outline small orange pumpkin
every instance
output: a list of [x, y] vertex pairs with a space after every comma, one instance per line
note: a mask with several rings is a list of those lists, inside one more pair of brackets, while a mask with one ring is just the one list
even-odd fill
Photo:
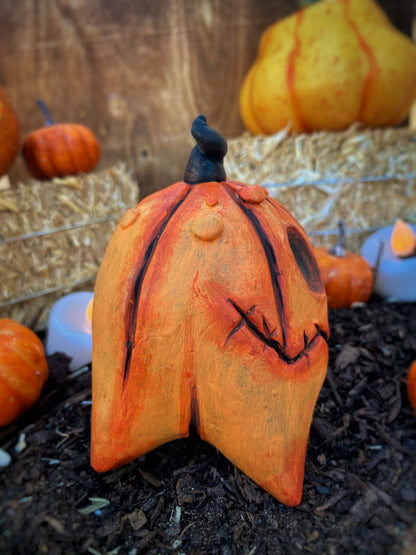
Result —
[[416, 360], [411, 365], [408, 375], [407, 384], [407, 391], [410, 402], [415, 412], [416, 417]]
[[21, 413], [34, 405], [38, 400], [42, 389], [48, 377], [48, 367], [42, 343], [38, 337], [32, 330], [11, 319], [0, 319], [0, 426], [6, 426], [15, 420]]
[[46, 126], [30, 133], [24, 140], [22, 152], [29, 170], [37, 179], [45, 179], [78, 174], [91, 171], [95, 168], [99, 161], [101, 153], [99, 142], [91, 129], [81, 124], [69, 123], [58, 124], [54, 123], [44, 103], [38, 99], [38, 104], [44, 114], [46, 121]]
[[315, 247], [314, 251], [324, 285], [328, 300], [328, 307], [332, 309], [337, 308], [348, 307], [357, 302], [367, 302], [372, 292], [374, 279], [373, 272], [367, 261], [360, 255], [351, 252], [345, 249], [345, 229], [342, 220], [339, 224], [339, 236], [337, 244], [333, 248], [329, 249], [324, 247]]
[[228, 147], [222, 136], [207, 125], [205, 117], [201, 115], [193, 122], [192, 133], [196, 140], [183, 180], [146, 198], [123, 216], [109, 243], [97, 277], [93, 308], [93, 387], [91, 463], [97, 471], [105, 471], [128, 462], [165, 442], [187, 436], [191, 426], [266, 490], [287, 505], [297, 505], [301, 500], [306, 447], [314, 406], [326, 373], [328, 354], [328, 327], [326, 297], [311, 245], [303, 229], [282, 205], [269, 197], [265, 188], [227, 180], [222, 161]]
[[18, 152], [20, 135], [18, 120], [15, 111], [3, 89], [0, 86], [0, 176], [6, 173], [12, 164]]

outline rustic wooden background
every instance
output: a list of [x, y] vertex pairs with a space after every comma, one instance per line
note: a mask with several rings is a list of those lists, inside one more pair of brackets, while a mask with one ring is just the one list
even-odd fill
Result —
[[[56, 121], [76, 121], [90, 126], [97, 133], [103, 152], [99, 168], [107, 167], [120, 160], [125, 161], [140, 182], [141, 197], [181, 179], [189, 152], [194, 143], [189, 129], [195, 116], [204, 112], [210, 124], [228, 137], [239, 135], [243, 128], [238, 112], [238, 94], [243, 78], [256, 55], [259, 37], [268, 24], [294, 11], [307, 0], [0, 0], [0, 83], [8, 93], [18, 114], [23, 136], [44, 123], [34, 101], [40, 96], [47, 103]], [[380, 2], [397, 25], [410, 34], [413, 0], [384, 0]], [[20, 156], [9, 173], [12, 183], [28, 179], [28, 173]]]

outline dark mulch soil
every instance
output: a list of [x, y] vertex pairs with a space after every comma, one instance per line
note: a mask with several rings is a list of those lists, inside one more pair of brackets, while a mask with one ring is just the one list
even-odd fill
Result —
[[[12, 455], [12, 463], [0, 472], [0, 553], [42, 554], [124, 554], [155, 553], [287, 554], [304, 552], [324, 554], [416, 554], [416, 421], [406, 394], [406, 379], [409, 366], [416, 357], [416, 304], [385, 304], [373, 299], [369, 305], [331, 312], [330, 358], [328, 375], [317, 404], [309, 442], [302, 504], [294, 509], [278, 503], [231, 464], [214, 448], [195, 437], [167, 444], [125, 467], [103, 474], [94, 473], [89, 464], [90, 371], [74, 377], [67, 374], [67, 359], [58, 356], [50, 357], [51, 378], [38, 406], [11, 427], [0, 432], [0, 446]], [[18, 453], [14, 450], [20, 436], [27, 446]]]

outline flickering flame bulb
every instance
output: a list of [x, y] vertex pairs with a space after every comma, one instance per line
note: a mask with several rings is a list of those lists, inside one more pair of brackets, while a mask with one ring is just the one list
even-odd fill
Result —
[[93, 297], [89, 302], [86, 309], [85, 314], [86, 321], [87, 325], [87, 328], [91, 331], [92, 318], [93, 304]]
[[48, 355], [58, 352], [63, 352], [71, 358], [70, 370], [76, 370], [82, 366], [90, 363], [92, 359], [92, 342], [91, 325], [93, 292], [76, 292], [65, 296], [58, 300], [53, 307], [50, 314], [48, 331], [46, 345], [46, 351]]
[[374, 270], [375, 276], [374, 292], [381, 296], [394, 301], [403, 302], [416, 302], [416, 256], [411, 256], [416, 253], [416, 225], [412, 224], [408, 225], [398, 218], [396, 224], [381, 228], [367, 238], [362, 247], [362, 255], [367, 260]]
[[402, 219], [398, 218], [395, 223], [392, 233], [391, 238], [391, 246], [393, 253], [399, 257], [405, 257], [414, 255], [416, 251], [416, 235], [411, 227], [405, 222]]

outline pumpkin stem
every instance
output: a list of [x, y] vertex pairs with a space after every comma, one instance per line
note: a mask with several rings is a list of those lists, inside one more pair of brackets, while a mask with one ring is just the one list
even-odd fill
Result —
[[36, 101], [44, 116], [46, 126], [50, 126], [54, 125], [54, 121], [51, 116], [49, 111], [45, 103], [41, 99], [37, 99], [37, 101]]
[[345, 257], [346, 256], [345, 245], [345, 225], [343, 220], [339, 220], [338, 225], [338, 240], [336, 244], [333, 248], [330, 249], [330, 253], [335, 255], [336, 256], [341, 257]]
[[197, 143], [192, 150], [184, 175], [183, 181], [191, 185], [211, 181], [221, 182], [226, 180], [226, 176], [223, 164], [223, 159], [227, 151], [227, 143], [220, 133], [208, 126], [205, 116], [201, 114], [193, 122], [191, 132]]

